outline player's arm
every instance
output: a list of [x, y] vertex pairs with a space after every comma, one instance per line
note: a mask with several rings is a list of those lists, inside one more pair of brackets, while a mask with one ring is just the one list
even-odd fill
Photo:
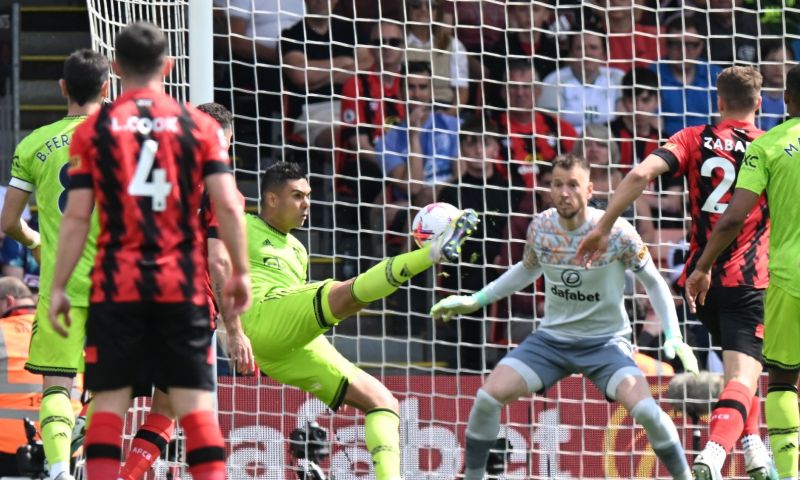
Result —
[[[225, 325], [226, 333], [226, 345], [228, 354], [234, 368], [241, 373], [250, 373], [254, 371], [255, 363], [250, 342], [243, 332], [239, 316], [222, 310], [220, 314]], [[224, 244], [219, 238], [207, 238], [209, 272], [212, 289], [218, 304], [222, 305], [224, 287], [232, 271], [230, 257]]]
[[34, 230], [21, 218], [30, 196], [30, 192], [10, 186], [6, 191], [2, 212], [0, 214], [0, 226], [4, 234], [32, 250], [37, 262], [40, 261], [40, 251], [39, 246], [41, 242], [40, 234]]
[[625, 211], [643, 192], [649, 183], [661, 175], [669, 171], [670, 167], [666, 160], [656, 154], [650, 154], [630, 172], [625, 176], [623, 180], [615, 190], [603, 215], [595, 227], [580, 243], [575, 256], [576, 260], [588, 267], [595, 260], [607, 250], [609, 235], [616, 221]]
[[732, 197], [725, 211], [716, 224], [708, 241], [699, 259], [687, 280], [685, 290], [686, 299], [691, 313], [696, 312], [696, 304], [704, 305], [706, 292], [710, 286], [711, 276], [711, 269], [715, 261], [739, 234], [748, 215], [759, 202], [760, 195], [748, 189], [742, 188], [736, 188]]
[[58, 246], [51, 293], [51, 307], [49, 315], [52, 326], [60, 334], [66, 338], [68, 332], [59, 322], [57, 318], [60, 314], [64, 314], [66, 327], [70, 326], [71, 322], [68, 314], [69, 310], [69, 301], [65, 293], [65, 288], [68, 281], [83, 252], [90, 227], [91, 217], [94, 205], [94, 191], [90, 188], [73, 188], [69, 190], [67, 205], [61, 221]]
[[667, 357], [671, 359], [678, 355], [686, 371], [694, 373], [699, 373], [697, 361], [690, 347], [683, 340], [672, 295], [668, 285], [655, 266], [652, 259], [648, 259], [642, 268], [633, 273], [644, 286], [653, 308], [660, 320], [665, 334], [664, 350]]
[[219, 235], [229, 254], [231, 263], [231, 273], [224, 290], [224, 296], [220, 306], [223, 312], [229, 312], [229, 315], [238, 315], [250, 305], [250, 291], [245, 233], [245, 227], [240, 198], [232, 175], [228, 172], [222, 173], [211, 173], [205, 177], [206, 188], [219, 223]]
[[499, 277], [474, 294], [469, 296], [452, 295], [440, 301], [432, 307], [430, 314], [435, 319], [450, 320], [453, 316], [472, 313], [496, 301], [506, 297], [526, 287], [535, 281], [541, 273], [541, 267], [537, 265], [529, 269], [523, 261], [516, 264]]

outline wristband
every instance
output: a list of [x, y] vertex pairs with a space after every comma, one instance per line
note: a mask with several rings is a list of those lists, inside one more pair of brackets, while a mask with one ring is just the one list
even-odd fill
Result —
[[30, 244], [25, 247], [29, 249], [29, 250], [33, 250], [37, 248], [41, 245], [41, 237], [39, 233], [34, 231], [34, 239]]
[[490, 303], [485, 292], [482, 290], [478, 292], [477, 292], [472, 295], [473, 299], [480, 305], [484, 307]]

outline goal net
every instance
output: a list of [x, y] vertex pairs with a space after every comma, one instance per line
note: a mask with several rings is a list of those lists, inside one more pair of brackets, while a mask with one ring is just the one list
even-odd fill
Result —
[[[407, 225], [421, 206], [437, 200], [477, 209], [484, 217], [479, 237], [466, 243], [460, 264], [421, 274], [385, 301], [378, 301], [333, 329], [328, 338], [349, 359], [384, 382], [400, 400], [404, 479], [453, 478], [463, 469], [464, 433], [469, 410], [482, 378], [505, 353], [534, 329], [543, 312], [544, 285], [540, 283], [475, 315], [446, 325], [430, 321], [431, 303], [449, 292], [473, 293], [520, 259], [530, 215], [550, 207], [550, 163], [557, 154], [576, 152], [591, 160], [595, 205], [601, 209], [626, 172], [680, 128], [715, 121], [717, 109], [714, 85], [718, 70], [734, 63], [759, 66], [764, 76], [764, 98], [756, 123], [766, 130], [786, 117], [782, 99], [784, 68], [800, 54], [800, 5], [794, 0], [709, 1], [705, 8], [668, 0], [487, 0], [479, 1], [403, 0], [396, 2], [356, 0], [213, 0], [213, 31], [189, 30], [188, 1], [88, 0], [94, 47], [112, 57], [115, 31], [132, 20], [149, 19], [166, 30], [177, 66], [168, 80], [170, 92], [184, 100], [195, 82], [213, 82], [215, 100], [234, 112], [234, 166], [238, 184], [254, 213], [260, 208], [259, 172], [281, 159], [304, 165], [313, 188], [310, 217], [297, 234], [310, 251], [310, 280], [351, 278], [384, 258], [415, 248]], [[506, 407], [496, 460], [498, 478], [650, 478], [667, 476], [646, 441], [643, 430], [582, 377], [565, 378], [546, 393]], [[227, 441], [229, 478], [296, 478], [308, 464], [292, 451], [318, 452], [313, 442], [292, 442], [292, 431], [319, 439], [322, 471], [334, 479], [370, 478], [372, 469], [363, 438], [363, 416], [348, 406], [333, 414], [319, 400], [262, 376], [236, 376], [221, 359], [219, 381], [219, 417]], [[683, 305], [676, 283], [683, 265], [691, 222], [684, 180], [664, 176], [624, 215], [636, 226], [672, 287], [685, 338], [694, 346], [703, 368], [719, 374], [722, 367], [705, 331]], [[653, 394], [672, 415], [691, 458], [707, 436], [709, 393], [684, 402], [685, 392], [667, 392], [676, 364], [662, 357], [659, 324], [642, 289], [631, 277], [625, 297], [640, 366], [648, 373]], [[213, 77], [189, 79], [189, 37], [213, 35]], [[723, 472], [727, 478], [747, 478], [737, 450]], [[140, 403], [129, 415], [127, 433], [133, 432], [146, 406]], [[158, 479], [170, 465], [181, 465], [180, 454], [174, 463], [159, 464]], [[304, 427], [314, 420], [322, 428], [312, 435]]]

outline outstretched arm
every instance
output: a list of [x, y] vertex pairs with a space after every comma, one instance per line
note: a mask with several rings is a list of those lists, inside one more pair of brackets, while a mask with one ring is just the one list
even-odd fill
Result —
[[576, 260], [588, 268], [594, 260], [598, 258], [606, 251], [610, 232], [615, 222], [623, 213], [642, 193], [650, 182], [660, 175], [669, 171], [669, 166], [665, 160], [659, 156], [651, 154], [647, 156], [645, 160], [628, 173], [616, 189], [610, 200], [605, 212], [594, 229], [581, 241], [575, 256]]
[[654, 310], [661, 321], [665, 336], [664, 348], [666, 356], [671, 359], [678, 355], [686, 371], [698, 374], [698, 364], [691, 348], [683, 340], [672, 295], [666, 282], [655, 266], [652, 259], [645, 264], [644, 268], [635, 273], [637, 279], [641, 281], [644, 286]]
[[711, 268], [718, 257], [733, 241], [739, 233], [748, 215], [758, 203], [760, 195], [744, 188], [736, 188], [731, 200], [722, 216], [717, 222], [707, 243], [693, 271], [686, 281], [685, 294], [689, 308], [692, 313], [696, 312], [696, 304], [704, 305], [706, 294], [710, 286], [711, 274]]
[[433, 306], [431, 310], [431, 316], [435, 319], [441, 318], [445, 322], [456, 315], [472, 313], [496, 301], [514, 293], [530, 285], [541, 273], [541, 268], [537, 266], [529, 270], [522, 261], [513, 266], [498, 278], [471, 296], [450, 296], [442, 300]]

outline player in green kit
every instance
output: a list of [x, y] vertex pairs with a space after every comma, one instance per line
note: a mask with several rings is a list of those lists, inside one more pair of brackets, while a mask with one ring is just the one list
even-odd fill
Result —
[[473, 210], [462, 211], [446, 230], [423, 248], [384, 260], [355, 278], [342, 282], [330, 280], [307, 284], [308, 255], [304, 246], [290, 232], [304, 224], [310, 205], [310, 187], [305, 175], [296, 164], [283, 162], [269, 167], [262, 178], [261, 216], [247, 215], [246, 221], [253, 299], [253, 306], [241, 316], [243, 329], [251, 341], [256, 361], [261, 371], [281, 383], [295, 386], [314, 395], [335, 411], [343, 403], [365, 412], [365, 438], [378, 480], [400, 480], [399, 419], [399, 403], [383, 384], [354, 365], [337, 352], [323, 334], [342, 320], [356, 313], [369, 303], [388, 296], [408, 279], [441, 261], [457, 261], [461, 244], [480, 222]]
[[800, 64], [788, 70], [784, 98], [790, 119], [774, 127], [750, 144], [741, 165], [734, 195], [725, 212], [717, 223], [703, 252], [686, 284], [686, 297], [691, 310], [695, 311], [697, 302], [702, 306], [709, 288], [711, 266], [738, 234], [748, 214], [757, 203], [761, 194], [765, 192], [771, 221], [769, 252], [769, 285], [767, 289], [764, 309], [763, 358], [769, 373], [769, 383], [765, 406], [765, 413], [772, 452], [780, 479], [798, 479], [798, 432], [800, 428], [800, 415], [797, 384], [800, 379], [800, 351], [797, 347], [800, 337], [800, 284], [797, 280], [800, 255], [800, 207], [797, 200], [800, 183]]
[[[99, 108], [107, 93], [109, 64], [104, 56], [87, 49], [74, 52], [65, 60], [63, 77], [58, 83], [68, 103], [67, 117], [35, 130], [18, 144], [12, 161], [11, 178], [0, 218], [0, 223], [5, 234], [33, 250], [40, 263], [40, 292], [26, 370], [43, 376], [43, 397], [40, 409], [40, 428], [51, 479], [70, 480], [70, 443], [75, 414], [70, 399], [74, 376], [81, 369], [84, 340], [84, 324], [87, 317], [90, 286], [89, 272], [94, 261], [97, 226], [95, 221], [82, 257], [68, 285], [68, 293], [72, 301], [71, 317], [74, 324], [67, 338], [63, 338], [53, 330], [48, 319], [49, 301], [62, 213], [66, 206], [70, 140], [75, 129], [90, 114]], [[33, 191], [36, 191], [40, 232], [33, 231], [20, 217]]]

